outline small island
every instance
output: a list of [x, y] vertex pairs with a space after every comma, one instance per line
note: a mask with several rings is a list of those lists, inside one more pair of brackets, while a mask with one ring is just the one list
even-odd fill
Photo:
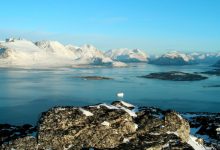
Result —
[[87, 80], [110, 80], [114, 79], [109, 77], [95, 76], [76, 76], [72, 78], [79, 78]]
[[168, 72], [164, 72], [152, 73], [144, 76], [140, 76], [143, 78], [156, 79], [163, 80], [178, 81], [195, 81], [204, 80], [208, 78], [208, 77], [193, 73], [188, 73], [176, 71], [172, 71]]
[[213, 70], [202, 72], [200, 73], [204, 74], [213, 75], [220, 76], [220, 69], [213, 69]]

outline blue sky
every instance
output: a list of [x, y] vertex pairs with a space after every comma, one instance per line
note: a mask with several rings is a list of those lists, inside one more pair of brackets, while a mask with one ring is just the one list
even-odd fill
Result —
[[33, 40], [45, 40], [43, 39], [57, 40], [65, 44], [69, 43], [77, 45], [81, 45], [85, 43], [90, 43], [101, 49], [106, 50], [113, 48], [138, 48], [143, 49], [150, 53], [160, 53], [169, 50], [196, 51], [220, 51], [220, 0], [36, 0], [21, 0], [7, 1], [1, 1], [0, 26], [0, 40], [10, 36], [21, 37]]

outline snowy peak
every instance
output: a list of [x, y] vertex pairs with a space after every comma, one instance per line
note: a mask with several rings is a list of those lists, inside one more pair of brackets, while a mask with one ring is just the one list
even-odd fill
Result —
[[191, 56], [184, 53], [181, 53], [177, 51], [171, 51], [173, 52], [169, 52], [161, 56], [162, 57], [166, 58], [175, 59], [181, 58], [185, 61], [188, 62], [192, 60], [193, 60], [195, 59]]
[[106, 65], [108, 66], [121, 67], [126, 65], [123, 63], [114, 61], [110, 58], [104, 55], [103, 53], [93, 46], [87, 44], [80, 47], [69, 45], [65, 46], [60, 43], [56, 41], [41, 41], [34, 43], [31, 41], [20, 39], [11, 38], [0, 42], [0, 67], [60, 67], [69, 66], [71, 67], [83, 65]]
[[195, 61], [193, 57], [187, 54], [175, 51], [170, 51], [172, 52], [169, 52], [165, 54], [164, 54], [157, 58], [153, 60], [152, 59], [150, 63], [158, 65], [186, 65], [195, 64]]
[[1, 48], [3, 48], [13, 50], [19, 52], [24, 52], [28, 53], [39, 52], [42, 50], [38, 48], [32, 41], [24, 40], [23, 39], [21, 40], [14, 39], [9, 41], [7, 39], [5, 42], [1, 42], [0, 44]]
[[101, 65], [113, 66], [117, 66], [122, 67], [127, 65], [125, 64], [120, 62], [114, 61], [109, 57], [105, 55], [104, 54], [102, 51], [98, 50], [95, 46], [87, 44], [84, 45], [76, 48], [77, 47], [71, 46], [69, 45], [68, 47], [78, 56], [78, 60], [80, 64], [84, 64]]
[[148, 57], [146, 53], [143, 51], [138, 49], [134, 49], [132, 50], [125, 48], [121, 48], [123, 49], [118, 49], [110, 50], [105, 53], [106, 56], [108, 56], [114, 60], [125, 62], [144, 62], [148, 61]]
[[66, 48], [67, 49], [73, 52], [77, 57], [77, 58], [82, 59], [89, 59], [99, 57], [97, 58], [102, 58], [107, 57], [101, 52], [103, 51], [98, 50], [95, 46], [87, 44], [84, 45], [80, 47], [72, 45], [67, 45]]
[[73, 59], [77, 58], [76, 57], [72, 51], [68, 49], [63, 45], [60, 43], [56, 41], [40, 41], [35, 43], [39, 48], [43, 49], [47, 52], [52, 53], [58, 56], [63, 57], [68, 57]]
[[216, 63], [220, 58], [220, 53], [216, 52], [212, 52], [211, 54], [211, 52], [207, 53], [200, 53], [196, 52], [198, 53], [193, 53], [189, 54], [195, 59], [195, 61], [199, 63], [212, 64]]

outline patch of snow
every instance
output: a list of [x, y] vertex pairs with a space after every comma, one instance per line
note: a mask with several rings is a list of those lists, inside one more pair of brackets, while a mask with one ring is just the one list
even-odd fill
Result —
[[136, 131], [138, 128], [138, 124], [135, 123], [134, 126]]
[[178, 118], [182, 120], [183, 119], [181, 115], [177, 113]]
[[124, 138], [123, 141], [123, 143], [129, 143], [131, 141], [127, 138]]
[[125, 106], [129, 108], [133, 107], [135, 106], [131, 104], [121, 100], [120, 102]]
[[73, 144], [71, 144], [66, 148], [65, 146], [63, 150], [68, 150], [73, 147]]
[[101, 105], [102, 106], [103, 106], [109, 109], [119, 109], [123, 110], [129, 114], [129, 115], [133, 117], [137, 117], [136, 113], [135, 112], [128, 109], [124, 107], [119, 106], [119, 107], [114, 106], [112, 105], [108, 105], [104, 103], [102, 104], [101, 104], [93, 106], [88, 106], [91, 107], [95, 107], [99, 109]]
[[105, 104], [101, 104], [98, 106], [103, 106], [109, 109], [120, 109], [117, 107], [112, 105], [108, 105], [104, 103]]
[[190, 134], [189, 141], [187, 143], [192, 146], [195, 150], [206, 150], [206, 148], [202, 145], [200, 144], [196, 141], [197, 139], [195, 136], [191, 135]]
[[82, 108], [79, 108], [80, 111], [86, 116], [93, 116], [93, 113], [90, 112]]
[[169, 143], [165, 143], [167, 144], [164, 144], [162, 148], [166, 148], [169, 147]]
[[165, 133], [169, 134], [173, 134], [179, 137], [179, 134], [176, 132], [172, 132], [168, 131]]
[[110, 126], [110, 123], [106, 121], [105, 121], [101, 123], [102, 125], [106, 126]]
[[136, 113], [126, 108], [122, 107], [117, 107], [123, 110], [129, 114], [129, 115], [133, 117], [137, 117]]

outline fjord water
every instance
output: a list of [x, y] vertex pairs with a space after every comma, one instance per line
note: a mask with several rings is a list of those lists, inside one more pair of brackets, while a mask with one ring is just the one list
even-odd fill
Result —
[[[88, 68], [64, 68], [44, 69], [40, 70], [34, 69], [0, 69], [0, 123], [22, 124], [27, 123], [35, 124], [41, 113], [54, 106], [72, 106], [70, 105], [81, 106], [99, 103], [110, 103], [116, 99], [116, 92], [125, 92], [125, 100], [138, 106], [155, 106], [164, 109], [175, 109], [176, 111], [189, 112], [220, 112], [220, 87], [205, 87], [220, 84], [220, 77], [214, 76], [209, 76], [209, 79], [200, 81], [164, 81], [152, 79], [148, 79], [137, 77], [139, 76], [148, 74], [153, 72], [170, 71], [197, 72], [206, 71], [214, 68], [207, 65], [177, 66], [156, 66], [142, 63], [140, 64], [129, 64], [129, 67], [123, 68], [108, 68], [104, 67]], [[112, 80], [86, 80], [79, 78], [73, 78], [76, 76], [101, 76], [114, 78]]]

